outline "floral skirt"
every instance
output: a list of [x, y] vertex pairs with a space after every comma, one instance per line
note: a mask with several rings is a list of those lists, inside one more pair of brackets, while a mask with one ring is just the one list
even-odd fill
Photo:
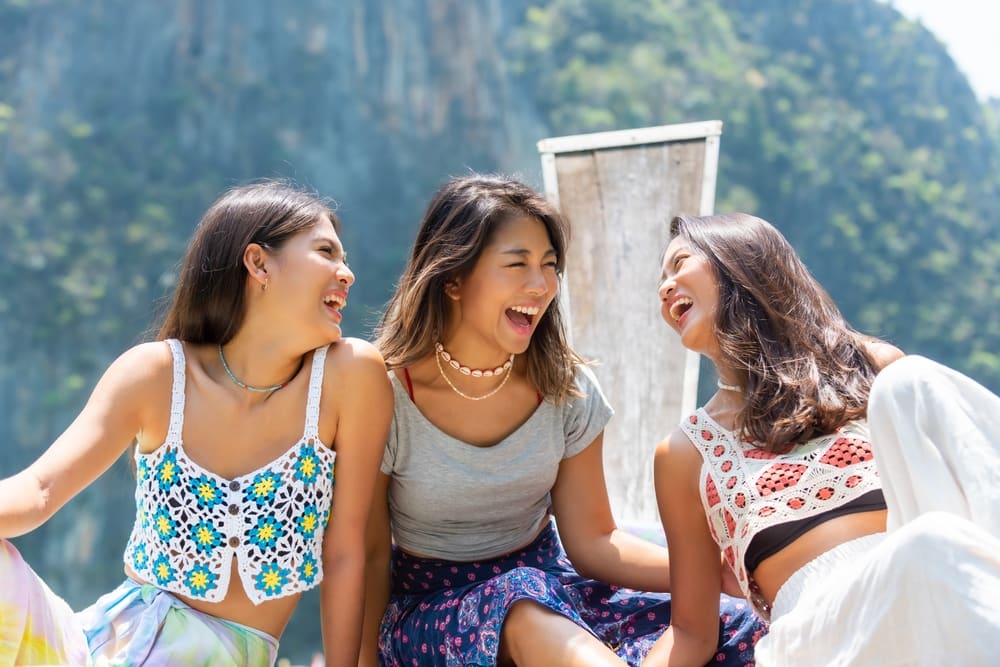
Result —
[[248, 626], [226, 621], [193, 609], [172, 594], [147, 584], [141, 584], [129, 579], [82, 612], [76, 613], [43, 582], [8, 541], [0, 539], [0, 665], [105, 665], [269, 667], [276, 661], [278, 643], [275, 638]]
[[[381, 626], [379, 644], [381, 663], [390, 667], [439, 665], [493, 667], [496, 663], [502, 625], [507, 612], [517, 600], [530, 599], [561, 614], [590, 631], [630, 665], [637, 666], [670, 623], [670, 598], [669, 594], [643, 593], [581, 577], [572, 567], [551, 524], [526, 549], [484, 562], [468, 563], [416, 558], [394, 548], [392, 567], [393, 592]], [[745, 601], [721, 596], [718, 651], [711, 664], [732, 667], [753, 665], [754, 645], [765, 629]]]

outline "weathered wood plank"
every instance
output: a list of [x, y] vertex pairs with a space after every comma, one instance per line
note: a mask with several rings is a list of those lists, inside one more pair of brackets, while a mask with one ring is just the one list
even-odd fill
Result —
[[[628, 145], [543, 155], [546, 189], [572, 223], [573, 237], [567, 260], [564, 306], [568, 311], [573, 343], [581, 354], [598, 362], [594, 369], [617, 412], [605, 435], [605, 462], [609, 490], [616, 517], [629, 523], [657, 520], [651, 473], [653, 448], [694, 405], [697, 383], [697, 358], [687, 352], [660, 319], [656, 289], [670, 218], [679, 213], [709, 213], [714, 196], [718, 136], [716, 123], [704, 123], [708, 137], [636, 145], [630, 138], [646, 130], [621, 133]], [[539, 142], [539, 147], [589, 144], [576, 136], [572, 145], [555, 139]]]

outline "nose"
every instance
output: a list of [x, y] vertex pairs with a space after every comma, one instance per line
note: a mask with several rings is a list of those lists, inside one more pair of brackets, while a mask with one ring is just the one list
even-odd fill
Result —
[[337, 278], [339, 282], [345, 286], [350, 287], [355, 281], [355, 275], [346, 263], [341, 263], [337, 271]]
[[543, 270], [536, 270], [538, 271], [533, 271], [526, 286], [526, 291], [533, 296], [541, 296], [548, 292], [550, 289], [548, 278]]
[[658, 294], [661, 301], [665, 301], [669, 296], [675, 287], [675, 283], [671, 278], [667, 277], [662, 279], [658, 288]]

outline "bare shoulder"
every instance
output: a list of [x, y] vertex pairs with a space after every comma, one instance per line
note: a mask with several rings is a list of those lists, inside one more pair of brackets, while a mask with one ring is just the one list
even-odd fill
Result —
[[165, 386], [169, 389], [173, 376], [173, 356], [167, 343], [161, 341], [138, 344], [123, 352], [109, 367], [102, 380], [130, 390], [155, 389]]
[[373, 374], [386, 377], [386, 368], [382, 356], [374, 345], [366, 341], [355, 338], [342, 338], [329, 347], [326, 362], [327, 370], [332, 370], [340, 374], [348, 373], [348, 374], [365, 376]]
[[891, 363], [905, 356], [903, 352], [895, 346], [889, 343], [876, 338], [866, 338], [864, 342], [865, 351], [875, 364], [879, 370], [883, 369]]
[[656, 446], [654, 461], [654, 466], [657, 477], [663, 477], [671, 479], [695, 479], [702, 464], [702, 457], [695, 446], [681, 428], [677, 427], [662, 441]]

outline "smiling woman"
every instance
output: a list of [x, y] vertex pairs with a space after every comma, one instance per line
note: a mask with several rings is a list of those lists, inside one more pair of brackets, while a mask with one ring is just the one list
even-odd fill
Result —
[[370, 344], [341, 337], [342, 311], [355, 276], [347, 266], [336, 216], [321, 199], [281, 183], [267, 182], [230, 189], [206, 211], [187, 250], [172, 304], [157, 340], [125, 351], [104, 374], [80, 416], [35, 463], [19, 475], [0, 481], [0, 538], [33, 530], [111, 465], [134, 439], [136, 518], [124, 555], [125, 582], [77, 615], [34, 574], [10, 543], [0, 539], [0, 664], [104, 664], [269, 666], [275, 662], [278, 642], [301, 594], [325, 580], [321, 595], [324, 646], [328, 664], [356, 665], [363, 608], [364, 529], [390, 416], [392, 396], [380, 355]]
[[[384, 457], [369, 532], [369, 604], [366, 609], [364, 665], [390, 665], [637, 665], [670, 621], [670, 595], [632, 590], [668, 591], [671, 576], [665, 550], [618, 529], [610, 512], [602, 465], [603, 430], [613, 412], [590, 369], [567, 344], [557, 295], [569, 232], [563, 219], [540, 194], [510, 178], [473, 175], [450, 181], [437, 192], [427, 210], [407, 266], [380, 326], [377, 344], [388, 361], [395, 398], [394, 419]], [[718, 665], [749, 664], [759, 628], [744, 604], [725, 598], [717, 620]]]
[[1000, 399], [963, 375], [921, 357], [903, 357], [897, 348], [854, 331], [778, 230], [766, 221], [744, 214], [674, 218], [658, 288], [663, 318], [687, 348], [705, 355], [719, 371], [719, 389], [703, 407], [687, 417], [657, 449], [655, 468], [656, 493], [675, 576], [673, 624], [648, 655], [647, 665], [703, 665], [713, 653], [721, 555], [756, 610], [771, 621], [768, 635], [756, 645], [756, 665], [995, 665], [1000, 623], [1000, 432]]

